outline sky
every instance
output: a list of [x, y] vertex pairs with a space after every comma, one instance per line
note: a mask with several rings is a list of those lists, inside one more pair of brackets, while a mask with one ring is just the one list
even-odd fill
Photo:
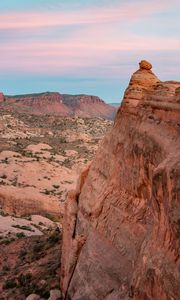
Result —
[[152, 63], [154, 73], [162, 80], [180, 80], [180, 0], [174, 0], [43, 0], [0, 0], [0, 91], [7, 95], [49, 91], [73, 94], [89, 94], [96, 95], [108, 102], [120, 102], [133, 72], [137, 70], [139, 61], [145, 59]]

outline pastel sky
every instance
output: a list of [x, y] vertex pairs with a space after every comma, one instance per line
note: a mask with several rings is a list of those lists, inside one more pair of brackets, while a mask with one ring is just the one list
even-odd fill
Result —
[[131, 75], [138, 67], [138, 62], [142, 59], [148, 59], [153, 65], [153, 70], [161, 80], [180, 80], [180, 0], [28, 0], [0, 0], [0, 90], [7, 94], [17, 94], [47, 91], [56, 91], [75, 94], [83, 93], [97, 95], [109, 102], [120, 102]]

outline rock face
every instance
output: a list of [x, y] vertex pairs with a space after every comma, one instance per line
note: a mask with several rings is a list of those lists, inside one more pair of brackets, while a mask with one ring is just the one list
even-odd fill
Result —
[[86, 95], [69, 95], [65, 94], [61, 96], [63, 97], [63, 103], [69, 107], [73, 112], [74, 117], [75, 116], [84, 117], [100, 117], [110, 119], [114, 119], [116, 110], [113, 106], [107, 104], [101, 99], [99, 97]]
[[[69, 116], [74, 117], [72, 116], [87, 117], [101, 117], [107, 119], [114, 119], [116, 110], [116, 108], [106, 103], [98, 97], [94, 96], [84, 95], [69, 95], [65, 94], [63, 95], [59, 93], [45, 92], [47, 93], [12, 96], [6, 96], [4, 105], [7, 105], [9, 108], [18, 110], [19, 112], [28, 113], [39, 115], [45, 114], [65, 116]], [[0, 95], [0, 101], [1, 103], [4, 99], [1, 102], [1, 93]]]
[[18, 109], [23, 111], [26, 112], [37, 114], [57, 114], [62, 116], [66, 116], [70, 115], [70, 111], [69, 108], [64, 105], [62, 101], [62, 96], [58, 93], [52, 93], [46, 92], [48, 93], [37, 94], [27, 95], [23, 95], [10, 97], [6, 97], [6, 101], [9, 105], [13, 105], [18, 107]]
[[121, 299], [148, 300], [180, 300], [180, 275], [178, 267], [179, 259], [178, 253], [179, 245], [178, 234], [180, 203], [180, 143], [179, 126], [180, 114], [179, 95], [180, 83], [171, 81], [161, 82], [148, 68], [140, 68], [132, 77], [125, 93], [123, 102], [118, 111], [112, 130], [104, 139], [94, 160], [89, 168], [82, 173], [76, 191], [69, 193], [65, 209], [61, 277], [61, 288], [65, 299], [117, 300]]

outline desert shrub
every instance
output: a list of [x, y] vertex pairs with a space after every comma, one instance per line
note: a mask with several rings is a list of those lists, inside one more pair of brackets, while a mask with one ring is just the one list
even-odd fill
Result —
[[33, 252], [38, 253], [42, 251], [43, 251], [44, 245], [43, 243], [38, 243], [34, 245], [33, 248]]
[[56, 244], [60, 239], [60, 232], [57, 230], [56, 230], [52, 232], [48, 238], [48, 243], [52, 245]]
[[31, 227], [26, 225], [21, 225], [23, 226], [16, 224], [18, 225], [12, 225], [12, 227], [24, 230], [34, 232], [34, 231]]
[[54, 222], [57, 222], [58, 221], [58, 217], [52, 215], [48, 213], [46, 213], [45, 216], [47, 218]]
[[18, 233], [16, 233], [16, 237], [19, 238], [24, 238], [25, 236], [26, 235], [22, 232]]
[[9, 239], [5, 239], [1, 241], [0, 240], [0, 245], [7, 245], [12, 241]]
[[26, 286], [31, 282], [32, 278], [32, 274], [30, 273], [26, 273], [28, 274], [20, 274], [20, 277], [19, 275], [18, 280], [19, 286]]
[[6, 179], [7, 177], [8, 176], [4, 174], [0, 177], [3, 179]]
[[19, 258], [24, 259], [27, 254], [27, 251], [24, 249], [22, 249], [19, 254]]
[[61, 186], [58, 185], [55, 185], [54, 183], [53, 187], [57, 189]]
[[16, 279], [15, 278], [7, 280], [3, 286], [3, 289], [11, 289], [16, 287], [17, 285]]
[[10, 269], [9, 265], [3, 265], [2, 271], [3, 270], [5, 272], [10, 271]]
[[1, 210], [0, 211], [0, 215], [4, 217], [7, 216], [8, 216], [8, 214]]

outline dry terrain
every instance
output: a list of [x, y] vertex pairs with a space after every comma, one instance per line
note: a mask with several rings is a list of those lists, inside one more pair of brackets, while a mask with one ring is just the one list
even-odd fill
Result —
[[0, 112], [0, 228], [0, 299], [25, 299], [30, 293], [35, 292], [45, 299], [48, 299], [50, 289], [59, 287], [61, 228], [61, 223], [67, 191], [75, 187], [78, 175], [93, 157], [99, 142], [112, 125], [112, 121], [101, 119], [76, 118], [51, 116], [47, 115], [41, 116], [22, 114], [3, 108]]

